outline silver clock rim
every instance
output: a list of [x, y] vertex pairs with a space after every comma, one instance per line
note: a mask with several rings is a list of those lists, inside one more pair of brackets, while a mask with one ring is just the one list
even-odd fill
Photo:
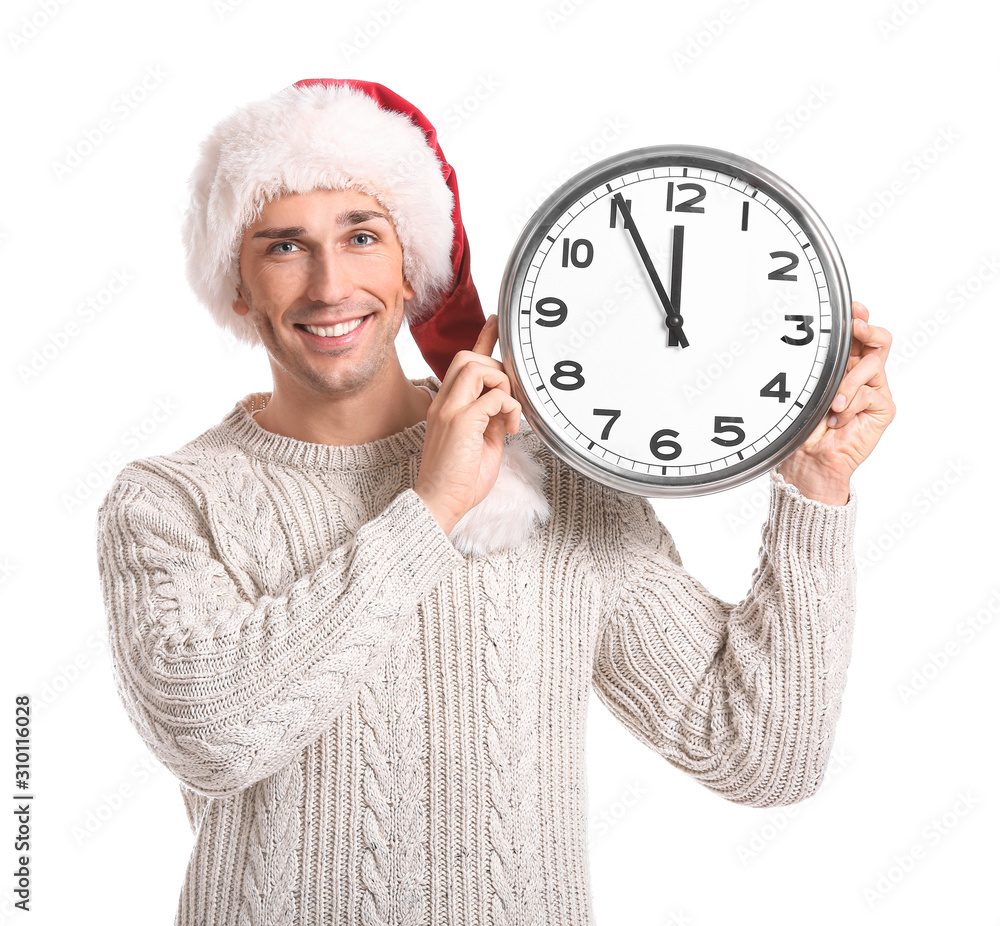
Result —
[[[501, 355], [516, 398], [529, 425], [564, 462], [605, 486], [632, 494], [657, 497], [686, 497], [720, 492], [752, 480], [781, 462], [816, 428], [827, 412], [846, 370], [851, 340], [851, 289], [842, 256], [829, 229], [812, 206], [790, 184], [764, 166], [732, 152], [709, 147], [677, 144], [636, 148], [602, 160], [567, 180], [542, 203], [526, 224], [513, 247], [501, 279], [498, 314]], [[604, 181], [653, 167], [673, 165], [723, 172], [753, 184], [775, 199], [797, 222], [810, 241], [826, 275], [835, 332], [830, 332], [832, 361], [825, 364], [820, 387], [809, 400], [814, 407], [808, 415], [802, 414], [766, 450], [720, 472], [666, 477], [643, 473], [624, 474], [624, 470], [586, 455], [535, 411], [524, 385], [530, 378], [518, 351], [513, 350], [513, 319], [518, 318], [519, 294], [532, 257], [544, 235], [569, 206]]]

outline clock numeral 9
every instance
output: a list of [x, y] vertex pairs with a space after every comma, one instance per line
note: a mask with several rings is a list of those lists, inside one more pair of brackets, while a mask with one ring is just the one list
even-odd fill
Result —
[[[745, 431], [736, 425], [744, 423], [743, 417], [732, 417], [716, 416], [714, 430], [718, 434], [728, 431], [734, 432], [735, 436], [729, 439], [717, 437], [710, 438], [712, 441], [723, 446], [734, 446], [744, 442], [746, 439]], [[727, 425], [726, 422], [732, 422]]]
[[[592, 262], [594, 253], [592, 243], [586, 239], [579, 239], [571, 243], [569, 238], [564, 238], [562, 252], [562, 267], [568, 267], [571, 261], [574, 267], [581, 268], [588, 267]], [[579, 255], [583, 250], [583, 258]]]
[[773, 397], [778, 399], [780, 403], [784, 403], [786, 399], [790, 397], [791, 393], [786, 389], [786, 372], [781, 372], [769, 381], [760, 391], [760, 396], [765, 397]]
[[790, 272], [798, 266], [799, 260], [798, 256], [792, 252], [782, 251], [770, 252], [770, 257], [787, 259], [789, 263], [770, 272], [767, 277], [769, 280], [788, 281], [797, 281], [797, 275]]
[[690, 213], [704, 213], [704, 208], [696, 205], [706, 197], [706, 189], [700, 185], [693, 183], [681, 183], [676, 188], [681, 191], [692, 190], [697, 191], [696, 195], [685, 201], [679, 203], [675, 206], [673, 202], [674, 194], [674, 181], [669, 181], [668, 185], [666, 205], [666, 211], [670, 211]]
[[556, 363], [554, 367], [555, 372], [550, 379], [551, 385], [562, 390], [575, 390], [581, 388], [585, 382], [582, 372], [582, 365], [575, 361], [564, 360]]
[[667, 439], [670, 437], [677, 437], [679, 432], [669, 429], [662, 429], [654, 433], [650, 441], [650, 452], [660, 460], [671, 460], [675, 459], [680, 455], [682, 448], [677, 442]]
[[545, 327], [555, 327], [561, 325], [567, 318], [567, 305], [561, 300], [554, 297], [546, 297], [536, 301], [535, 308], [541, 317], [535, 319], [535, 324]]
[[802, 346], [808, 344], [815, 338], [815, 332], [811, 326], [815, 317], [808, 315], [785, 315], [785, 320], [798, 322], [796, 330], [804, 332], [804, 337], [800, 339], [796, 339], [786, 335], [781, 336], [781, 340], [789, 345]]

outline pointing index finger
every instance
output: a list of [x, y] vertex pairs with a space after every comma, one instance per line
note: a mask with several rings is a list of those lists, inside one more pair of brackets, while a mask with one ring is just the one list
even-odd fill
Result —
[[473, 351], [487, 356], [491, 356], [498, 339], [498, 318], [496, 314], [492, 314], [487, 319], [485, 324], [478, 337], [475, 345]]

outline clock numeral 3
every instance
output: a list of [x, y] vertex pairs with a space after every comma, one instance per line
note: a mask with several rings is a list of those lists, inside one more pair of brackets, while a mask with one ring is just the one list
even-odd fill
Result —
[[[569, 238], [564, 238], [562, 252], [562, 267], [568, 267], [571, 261], [574, 267], [581, 268], [588, 267], [592, 262], [594, 253], [592, 243], [586, 239], [579, 239], [571, 243]], [[583, 258], [579, 255], [583, 250]]]
[[608, 440], [612, 425], [617, 421], [621, 414], [621, 410], [601, 409], [593, 409], [593, 414], [598, 415], [607, 415], [612, 416], [605, 425], [600, 436], [602, 440]]
[[[736, 425], [744, 423], [743, 417], [732, 417], [716, 416], [714, 430], [718, 434], [728, 431], [734, 432], [735, 436], [727, 439], [718, 437], [711, 438], [712, 441], [723, 446], [734, 446], [744, 442], [746, 438], [745, 432]], [[732, 422], [727, 425], [726, 422]]]
[[680, 455], [682, 448], [678, 443], [667, 438], [678, 436], [678, 432], [670, 429], [662, 429], [654, 433], [650, 441], [650, 452], [660, 460], [671, 460], [675, 459]]
[[545, 327], [555, 327], [561, 325], [567, 318], [567, 305], [561, 300], [554, 297], [546, 297], [536, 301], [535, 308], [541, 317], [535, 319], [535, 324]]
[[770, 257], [787, 259], [789, 263], [770, 272], [768, 275], [768, 280], [789, 281], [797, 281], [797, 275], [790, 272], [798, 266], [799, 260], [798, 256], [792, 252], [782, 251], [770, 252]]
[[798, 322], [796, 330], [804, 332], [804, 337], [800, 339], [796, 339], [784, 334], [781, 338], [782, 341], [790, 345], [801, 346], [808, 344], [814, 339], [815, 333], [811, 326], [815, 317], [808, 315], [785, 315], [785, 320]]
[[575, 361], [564, 360], [556, 363], [554, 367], [555, 372], [550, 379], [551, 385], [562, 390], [573, 390], [581, 388], [585, 382], [582, 372], [582, 365]]
[[786, 399], [790, 397], [791, 393], [786, 388], [786, 372], [781, 372], [768, 382], [760, 391], [760, 396], [765, 397], [773, 397], [778, 399], [780, 403], [784, 403]]
[[681, 183], [676, 188], [681, 191], [693, 190], [697, 191], [696, 195], [685, 201], [674, 205], [673, 201], [674, 195], [674, 181], [669, 181], [668, 185], [666, 211], [693, 213], [704, 213], [704, 208], [696, 205], [706, 197], [706, 189], [697, 183]]

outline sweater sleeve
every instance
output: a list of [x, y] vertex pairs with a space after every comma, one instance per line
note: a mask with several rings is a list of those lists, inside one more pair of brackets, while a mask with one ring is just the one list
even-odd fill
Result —
[[736, 605], [720, 601], [684, 570], [673, 541], [644, 497], [621, 498], [625, 552], [624, 579], [616, 602], [608, 613], [597, 644], [593, 678], [598, 697], [630, 732], [667, 760], [733, 802], [754, 806], [789, 804], [811, 796], [820, 785], [829, 758], [849, 662], [854, 621], [856, 573], [852, 546], [857, 499], [852, 485], [848, 503], [834, 507], [803, 496], [771, 470], [769, 514], [762, 531], [762, 546], [748, 595]]
[[278, 771], [325, 731], [360, 690], [392, 643], [406, 632], [419, 600], [463, 561], [418, 495], [410, 488], [397, 495], [380, 515], [360, 527], [352, 539], [332, 550], [319, 566], [276, 594], [248, 600], [216, 558], [208, 531], [146, 487], [121, 479], [114, 485], [97, 512], [97, 550], [116, 684], [128, 716], [151, 751], [188, 787], [211, 798], [233, 794]]

